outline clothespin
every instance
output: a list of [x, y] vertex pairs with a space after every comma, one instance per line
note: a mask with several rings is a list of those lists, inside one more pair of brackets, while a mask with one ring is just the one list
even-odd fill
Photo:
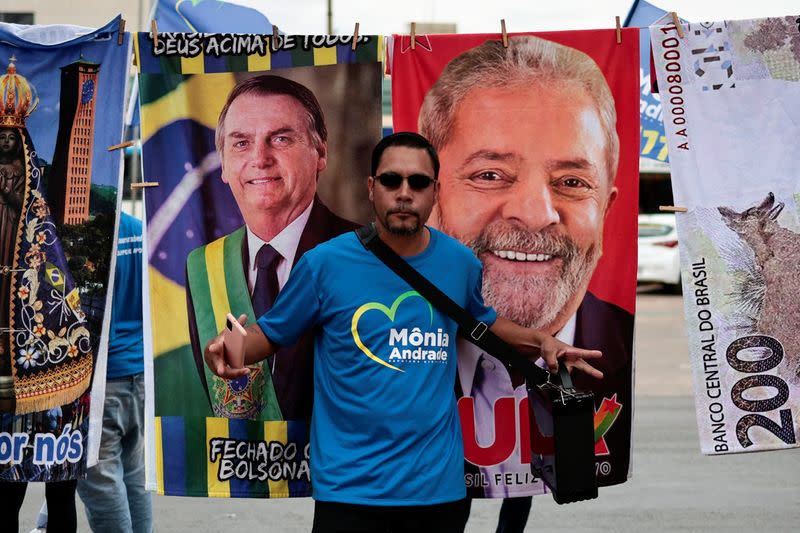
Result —
[[272, 29], [272, 47], [273, 51], [278, 49], [277, 45], [279, 41], [279, 31], [278, 26], [273, 24]]
[[158, 33], [157, 24], [155, 19], [154, 18], [151, 22], [151, 30], [153, 38], [154, 48], [159, 46], [158, 45]]
[[616, 43], [620, 45], [622, 41], [621, 36], [621, 28], [620, 17], [616, 15], [615, 19], [616, 23]]
[[357, 42], [359, 34], [359, 29], [360, 25], [359, 22], [356, 22], [355, 25], [352, 43], [351, 47], [353, 51], [355, 51], [357, 46]]
[[126, 23], [125, 19], [123, 18], [120, 23], [118, 34], [118, 45], [122, 45], [123, 43], [124, 38], [124, 34]]
[[663, 212], [684, 213], [688, 211], [688, 209], [684, 207], [668, 206], [661, 205], [660, 207], [659, 205], [659, 211]]
[[416, 24], [415, 22], [411, 22], [411, 50], [415, 50], [416, 42]]
[[671, 12], [670, 13], [672, 19], [677, 31], [679, 38], [683, 39], [684, 37], [684, 33], [679, 19], [677, 14], [675, 11]]
[[501, 26], [502, 40], [504, 48], [508, 48], [509, 44], [508, 43], [508, 35], [507, 35], [505, 19], [501, 19]]
[[130, 140], [132, 141], [128, 141], [115, 145], [111, 146], [107, 148], [108, 151], [112, 151], [120, 149], [123, 149], [135, 145], [137, 141], [135, 140]]
[[137, 183], [132, 183], [130, 186], [131, 189], [140, 189], [150, 187], [156, 187], [160, 185], [160, 183], [158, 182], [141, 182]]

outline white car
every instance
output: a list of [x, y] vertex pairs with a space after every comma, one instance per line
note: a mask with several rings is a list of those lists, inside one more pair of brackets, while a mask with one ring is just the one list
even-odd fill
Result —
[[656, 282], [666, 284], [673, 292], [680, 292], [680, 262], [675, 214], [667, 213], [657, 214], [640, 214], [638, 218], [638, 265], [637, 282], [642, 283]]

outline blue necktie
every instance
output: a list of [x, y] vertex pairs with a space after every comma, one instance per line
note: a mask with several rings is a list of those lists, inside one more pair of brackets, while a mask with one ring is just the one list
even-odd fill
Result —
[[264, 244], [257, 253], [255, 262], [257, 269], [257, 275], [253, 295], [253, 310], [257, 318], [270, 310], [279, 292], [279, 287], [277, 275], [277, 265], [282, 256], [269, 244]]

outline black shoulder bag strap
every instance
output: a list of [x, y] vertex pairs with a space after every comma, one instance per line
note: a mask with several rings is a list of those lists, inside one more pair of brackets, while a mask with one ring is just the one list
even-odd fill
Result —
[[[551, 382], [551, 373], [534, 364], [526, 357], [520, 354], [504, 341], [489, 330], [487, 324], [477, 320], [467, 311], [455, 302], [410, 265], [379, 238], [374, 224], [368, 224], [355, 231], [361, 243], [392, 270], [438, 309], [457, 322], [462, 336], [526, 377], [528, 383], [540, 386]], [[572, 382], [563, 364], [560, 367], [561, 386], [572, 388]]]

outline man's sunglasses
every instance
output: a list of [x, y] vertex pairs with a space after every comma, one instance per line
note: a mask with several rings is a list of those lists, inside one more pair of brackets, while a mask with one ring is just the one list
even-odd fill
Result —
[[413, 174], [404, 178], [404, 177], [397, 173], [393, 172], [388, 172], [376, 176], [375, 179], [385, 188], [389, 190], [393, 190], [397, 189], [401, 186], [404, 179], [407, 181], [409, 186], [412, 190], [419, 191], [426, 189], [435, 181], [434, 179], [422, 174]]

